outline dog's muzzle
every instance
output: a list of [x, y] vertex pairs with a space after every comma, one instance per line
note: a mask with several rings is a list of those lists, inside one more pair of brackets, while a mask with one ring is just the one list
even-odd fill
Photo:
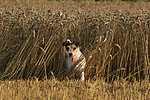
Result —
[[72, 63], [74, 59], [73, 53], [69, 53], [69, 59]]
[[69, 57], [73, 56], [72, 55], [72, 53], [69, 53]]

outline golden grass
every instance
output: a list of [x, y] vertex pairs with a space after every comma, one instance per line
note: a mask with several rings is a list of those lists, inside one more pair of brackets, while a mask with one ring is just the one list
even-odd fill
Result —
[[109, 2], [99, 2], [89, 1], [80, 3], [68, 1], [69, 2], [61, 2], [39, 1], [18, 1], [14, 2], [6, 1], [1, 3], [1, 29], [0, 31], [1, 37], [0, 41], [1, 45], [0, 60], [0, 64], [1, 78], [6, 79], [18, 79], [23, 78], [27, 79], [31, 77], [35, 76], [41, 79], [45, 76], [50, 78], [53, 72], [55, 77], [61, 80], [65, 77], [66, 73], [65, 67], [65, 63], [64, 50], [62, 46], [62, 42], [69, 38], [76, 40], [81, 42], [81, 50], [87, 59], [87, 64], [86, 73], [87, 79], [96, 79], [104, 77], [107, 81], [111, 81], [117, 78], [125, 78], [130, 81], [134, 75], [138, 80], [149, 76], [149, 42], [149, 27], [150, 23], [149, 10], [149, 3], [139, 2], [141, 3]]
[[[21, 0], [15, 1], [0, 1], [0, 78], [5, 81], [0, 81], [0, 95], [1, 99], [63, 99], [81, 99], [79, 98], [88, 99], [140, 99], [147, 100], [150, 95], [149, 81], [150, 69], [150, 65], [149, 61], [150, 57], [150, 8], [149, 9], [150, 3], [138, 2], [139, 3], [123, 2], [100, 2], [88, 1], [79, 3], [70, 1], [55, 2], [51, 1], [25, 1]], [[67, 80], [66, 76], [68, 72], [65, 66], [65, 52], [62, 43], [68, 38], [82, 42], [81, 43], [81, 50], [85, 56], [87, 61], [87, 66], [85, 70], [86, 82], [81, 82], [76, 80], [72, 81]], [[37, 77], [32, 80], [19, 80], [22, 79], [27, 79]], [[110, 82], [114, 81], [112, 84], [108, 84], [104, 81]], [[132, 81], [132, 84], [127, 82], [126, 80]], [[38, 79], [44, 80], [39, 82]], [[52, 80], [46, 80], [50, 78]], [[17, 79], [17, 81], [13, 80]]]
[[137, 81], [131, 84], [124, 80], [116, 81], [115, 80], [113, 84], [109, 84], [105, 83], [106, 82], [102, 80], [92, 81], [88, 81], [84, 82], [80, 81], [63, 81], [61, 82], [55, 79], [51, 80], [38, 81], [38, 79], [30, 80], [22, 81], [24, 80], [10, 81], [2, 81], [0, 84], [0, 94], [1, 100], [26, 100], [35, 100], [33, 99], [40, 100], [81, 100], [79, 99], [86, 100], [96, 100], [94, 99], [101, 100], [132, 100], [149, 100], [150, 98], [150, 84], [147, 80], [143, 80], [141, 83], [137, 82]]

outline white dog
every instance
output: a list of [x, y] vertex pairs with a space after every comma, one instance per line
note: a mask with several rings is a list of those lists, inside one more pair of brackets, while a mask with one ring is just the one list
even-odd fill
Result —
[[[71, 76], [69, 76], [69, 78], [73, 76], [79, 76], [82, 81], [85, 79], [84, 73], [84, 69], [86, 65], [86, 60], [82, 53], [81, 52], [79, 48], [79, 42], [72, 41], [71, 42], [68, 38], [66, 42], [63, 42], [63, 46], [65, 46], [66, 50], [67, 59], [66, 61], [66, 65], [69, 70], [70, 68], [72, 73], [73, 72]], [[73, 65], [73, 70], [72, 68]]]

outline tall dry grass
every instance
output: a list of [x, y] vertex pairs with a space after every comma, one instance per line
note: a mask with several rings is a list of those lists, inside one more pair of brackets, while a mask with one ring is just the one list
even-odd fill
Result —
[[149, 65], [150, 46], [149, 42], [150, 22], [150, 12], [149, 3], [145, 3], [143, 2], [139, 3], [111, 2], [96, 2], [92, 1], [82, 2], [81, 3], [68, 1], [69, 2], [61, 2], [39, 1], [18, 1], [1, 1], [0, 6], [1, 7], [0, 12], [0, 36], [0, 75], [1, 79], [27, 79], [32, 77], [36, 77], [40, 79], [54, 77], [62, 81], [66, 76], [65, 61], [64, 49], [62, 46], [62, 42], [69, 38], [81, 42], [81, 50], [85, 56], [87, 60], [87, 66], [85, 70], [86, 79], [104, 79], [107, 81], [112, 81], [116, 79], [124, 78], [131, 81], [134, 76], [139, 80], [145, 78], [145, 77], [149, 78], [150, 72], [149, 68], [150, 64]]
[[[21, 0], [13, 1], [0, 1], [0, 80], [0, 100], [18, 100], [22, 99], [26, 100], [33, 99], [60, 100], [76, 99], [91, 100], [95, 99], [104, 100], [112, 99], [123, 100], [150, 100], [150, 84], [149, 80], [150, 70], [150, 62], [149, 64], [150, 55], [150, 3], [138, 2], [139, 3], [123, 2], [96, 2], [92, 1], [82, 2], [79, 3], [70, 1], [66, 2], [34, 1], [25, 1]], [[87, 66], [85, 70], [86, 81], [84, 82], [76, 80], [67, 80], [66, 76], [68, 73], [65, 66], [65, 51], [61, 44], [68, 38], [81, 42], [80, 48], [87, 60]], [[132, 80], [132, 83], [128, 82]], [[110, 84], [106, 83], [110, 81]]]

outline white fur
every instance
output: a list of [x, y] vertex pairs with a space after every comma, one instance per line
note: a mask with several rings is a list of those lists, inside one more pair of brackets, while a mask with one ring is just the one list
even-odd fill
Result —
[[71, 39], [67, 39], [68, 42], [71, 43], [73, 43], [69, 40]]

